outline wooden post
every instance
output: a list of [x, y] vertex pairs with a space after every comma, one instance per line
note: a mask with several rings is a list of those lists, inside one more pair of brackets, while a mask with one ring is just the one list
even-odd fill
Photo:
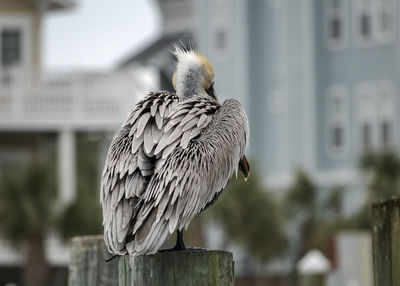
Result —
[[304, 275], [300, 275], [299, 278], [299, 285], [302, 286], [322, 286], [326, 285], [326, 274], [324, 273], [325, 274], [320, 274]]
[[124, 256], [119, 258], [119, 286], [145, 285], [150, 286], [201, 286], [205, 285], [216, 286], [227, 286], [234, 285], [234, 265], [232, 253], [222, 251], [200, 250], [186, 250], [188, 251], [156, 253], [158, 254], [135, 256]]
[[400, 286], [400, 204], [400, 198], [393, 198], [384, 202], [373, 204], [372, 211], [373, 250], [374, 274], [374, 286], [385, 286], [387, 285]]
[[313, 249], [308, 252], [303, 257], [297, 264], [299, 277], [299, 286], [326, 286], [326, 278], [330, 268], [330, 262], [319, 250]]
[[97, 236], [90, 236], [76, 237], [72, 239], [71, 256], [69, 268], [69, 286], [113, 286], [117, 284], [118, 278], [118, 261], [115, 259], [109, 262], [105, 262], [105, 258], [110, 256], [105, 247], [102, 234]]

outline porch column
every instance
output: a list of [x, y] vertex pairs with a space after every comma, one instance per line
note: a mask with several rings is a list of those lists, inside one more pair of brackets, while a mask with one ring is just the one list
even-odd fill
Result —
[[75, 135], [73, 130], [68, 129], [60, 131], [58, 139], [58, 157], [59, 193], [60, 203], [63, 205], [67, 205], [75, 199], [76, 193], [76, 156]]

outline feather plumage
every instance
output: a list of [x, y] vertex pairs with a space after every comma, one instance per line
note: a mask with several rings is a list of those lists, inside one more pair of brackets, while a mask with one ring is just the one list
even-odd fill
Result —
[[192, 218], [212, 204], [221, 192], [232, 174], [237, 168], [247, 142], [249, 130], [247, 118], [240, 104], [235, 100], [227, 100], [221, 106], [214, 97], [200, 92], [188, 96], [188, 92], [193, 86], [185, 86], [185, 96], [180, 96], [164, 91], [150, 94], [133, 107], [127, 119], [112, 141], [107, 157], [101, 181], [101, 202], [103, 210], [104, 240], [109, 251], [121, 255], [128, 253], [133, 255], [156, 252], [164, 241], [176, 230], [181, 230], [187, 226]]

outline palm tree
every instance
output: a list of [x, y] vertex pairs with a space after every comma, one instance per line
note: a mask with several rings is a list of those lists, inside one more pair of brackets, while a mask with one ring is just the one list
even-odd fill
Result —
[[263, 185], [259, 176], [253, 172], [247, 183], [241, 178], [232, 178], [221, 197], [210, 210], [211, 214], [217, 219], [227, 235], [230, 239], [239, 243], [245, 247], [253, 257], [265, 261], [280, 254], [285, 244], [281, 218], [279, 211], [278, 205], [272, 193], [267, 191]]
[[24, 285], [31, 286], [41, 286], [46, 285], [49, 274], [49, 268], [45, 256], [44, 241], [47, 231], [53, 227], [58, 213], [56, 206], [57, 202], [54, 173], [51, 162], [51, 160], [34, 158], [26, 167], [13, 168], [9, 169], [3, 173], [0, 179], [0, 229], [2, 234], [17, 246], [25, 246], [27, 251], [24, 272]]
[[367, 175], [368, 199], [368, 203], [379, 200], [384, 200], [399, 194], [400, 186], [400, 158], [394, 151], [388, 150], [384, 150], [382, 151], [371, 151], [364, 153], [360, 160], [360, 169]]
[[288, 224], [292, 224], [290, 228], [295, 228], [297, 234], [292, 242], [293, 251], [294, 255], [292, 261], [292, 268], [290, 276], [291, 285], [296, 285], [297, 277], [296, 265], [300, 258], [311, 248], [312, 236], [315, 230], [316, 226], [317, 202], [317, 188], [304, 171], [297, 170], [293, 184], [288, 188], [284, 202], [288, 221]]
[[46, 152], [39, 151], [26, 166], [10, 167], [0, 175], [0, 230], [3, 237], [13, 242], [16, 247], [26, 247], [27, 253], [24, 269], [24, 286], [41, 286], [46, 285], [49, 275], [49, 270], [44, 251], [44, 240], [49, 230], [58, 231], [66, 239], [76, 235], [101, 233], [101, 212], [98, 194], [98, 184], [100, 175], [98, 157], [98, 141], [87, 139], [91, 136], [83, 135], [77, 135], [77, 186], [78, 190], [76, 200], [67, 206], [61, 207], [56, 186], [54, 150], [46, 147]]
[[370, 207], [374, 202], [388, 199], [393, 196], [398, 196], [400, 193], [400, 159], [398, 155], [394, 150], [385, 149], [383, 150], [370, 150], [366, 152], [360, 157], [359, 164], [359, 170], [363, 173], [365, 184], [367, 188], [367, 198], [362, 208], [354, 215], [348, 219], [347, 226], [359, 229], [365, 229], [369, 230], [371, 226]]
[[287, 191], [284, 202], [287, 215], [287, 224], [289, 229], [296, 229], [292, 242], [293, 251], [292, 264], [292, 269], [290, 275], [290, 285], [296, 285], [297, 277], [297, 273], [296, 266], [299, 260], [310, 250], [314, 248], [318, 248], [333, 255], [330, 243], [335, 232], [342, 228], [342, 207], [343, 191], [341, 187], [337, 186], [331, 189], [325, 199], [318, 198], [318, 188], [307, 174], [301, 170], [297, 170], [294, 181]]

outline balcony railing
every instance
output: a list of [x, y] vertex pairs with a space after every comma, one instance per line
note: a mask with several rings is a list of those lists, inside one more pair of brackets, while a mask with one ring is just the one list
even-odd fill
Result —
[[113, 128], [121, 124], [127, 113], [135, 102], [153, 87], [139, 78], [138, 73], [123, 71], [118, 71], [110, 73], [91, 73], [79, 74], [67, 73], [63, 74], [59, 73], [38, 76], [38, 80], [33, 76], [29, 76], [20, 70], [0, 71], [0, 129], [51, 128], [59, 128], [63, 126], [69, 126], [73, 128]]

